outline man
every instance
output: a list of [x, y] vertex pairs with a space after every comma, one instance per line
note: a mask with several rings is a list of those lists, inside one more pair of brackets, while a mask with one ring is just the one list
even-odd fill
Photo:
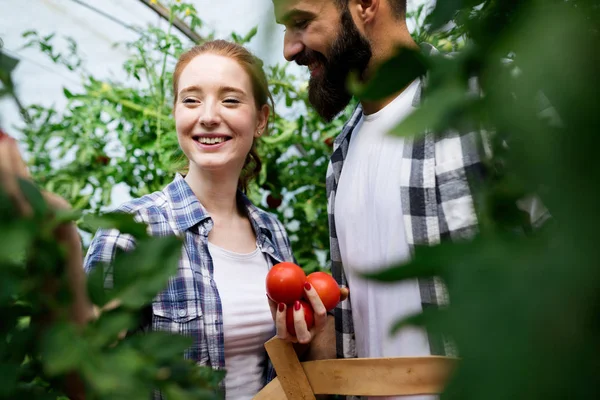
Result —
[[[419, 313], [425, 308], [445, 304], [448, 297], [438, 279], [422, 279], [394, 284], [382, 284], [362, 279], [360, 273], [409, 261], [415, 246], [438, 244], [441, 240], [469, 238], [477, 231], [477, 221], [470, 185], [483, 175], [475, 133], [434, 135], [428, 132], [416, 139], [395, 137], [386, 134], [419, 105], [423, 81], [420, 77], [400, 91], [382, 100], [361, 102], [335, 141], [327, 176], [327, 186], [332, 268], [332, 273], [340, 285], [349, 287], [350, 297], [335, 309], [335, 329], [337, 357], [392, 357], [454, 354], [452, 346], [441, 338], [429, 337], [423, 329], [404, 328], [397, 335], [389, 336], [390, 328], [398, 319]], [[352, 97], [345, 87], [349, 73], [355, 70], [365, 82], [382, 63], [395, 55], [399, 47], [417, 48], [406, 26], [406, 0], [274, 0], [277, 23], [285, 25], [284, 54], [286, 59], [308, 67], [310, 71], [309, 98], [318, 113], [328, 122], [347, 106]], [[311, 358], [327, 357], [332, 334], [331, 319], [308, 333], [301, 324], [297, 324], [298, 340], [303, 343], [311, 341]], [[278, 336], [287, 338], [282, 317], [278, 315]], [[425, 399], [433, 396], [415, 396], [410, 399]]]

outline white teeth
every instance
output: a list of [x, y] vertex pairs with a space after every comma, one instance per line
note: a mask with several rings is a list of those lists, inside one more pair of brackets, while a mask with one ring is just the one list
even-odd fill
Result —
[[205, 137], [201, 137], [197, 140], [201, 143], [204, 144], [216, 144], [221, 143], [225, 141], [225, 138], [223, 137], [217, 137], [213, 138]]

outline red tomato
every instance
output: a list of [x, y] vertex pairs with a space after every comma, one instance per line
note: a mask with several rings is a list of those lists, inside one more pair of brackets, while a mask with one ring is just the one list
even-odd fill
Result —
[[98, 155], [96, 158], [96, 162], [98, 162], [100, 164], [105, 166], [109, 164], [110, 160], [110, 159], [108, 156], [104, 155]]
[[282, 203], [282, 198], [280, 197], [274, 196], [273, 194], [269, 194], [266, 199], [267, 204], [269, 207], [270, 208], [275, 209], [279, 207]]
[[266, 287], [267, 295], [274, 301], [278, 303], [283, 303], [290, 305], [301, 299], [304, 292], [304, 285], [306, 281], [306, 276], [303, 270], [296, 264], [289, 262], [283, 262], [273, 266], [268, 273], [266, 279]]
[[314, 287], [325, 307], [329, 311], [336, 307], [340, 300], [340, 289], [334, 278], [330, 275], [324, 272], [313, 272], [307, 276], [306, 281]]
[[[314, 324], [314, 315], [313, 310], [309, 303], [300, 299], [300, 302], [304, 312], [304, 316], [307, 327], [307, 329], [311, 329]], [[286, 319], [286, 326], [288, 331], [292, 336], [296, 336], [296, 333], [294, 323], [294, 319], [293, 315], [294, 309], [292, 305], [287, 308]]]

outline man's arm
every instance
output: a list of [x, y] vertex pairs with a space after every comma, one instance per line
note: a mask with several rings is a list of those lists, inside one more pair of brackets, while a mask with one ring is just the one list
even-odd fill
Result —
[[332, 315], [328, 315], [326, 324], [321, 332], [308, 344], [302, 344], [298, 343], [294, 344], [295, 349], [301, 361], [308, 361], [328, 359], [336, 359], [335, 327], [334, 318]]

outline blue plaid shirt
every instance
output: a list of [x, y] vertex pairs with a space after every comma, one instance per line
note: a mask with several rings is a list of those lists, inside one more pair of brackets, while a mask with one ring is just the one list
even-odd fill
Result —
[[[175, 235], [185, 239], [177, 275], [170, 279], [165, 290], [158, 294], [152, 304], [152, 329], [192, 336], [195, 340], [184, 356], [196, 361], [199, 365], [210, 366], [215, 369], [225, 369], [223, 314], [218, 289], [213, 279], [213, 262], [207, 247], [208, 235], [213, 226], [213, 220], [180, 174], [164, 189], [123, 204], [116, 211], [133, 214], [137, 221], [147, 224], [150, 235], [161, 236]], [[272, 215], [254, 206], [240, 191], [239, 196], [246, 208], [249, 219], [256, 235], [257, 246], [265, 255], [270, 269], [276, 263], [286, 261], [295, 262], [288, 237], [282, 224]], [[135, 243], [132, 237], [114, 230], [98, 230], [91, 244], [84, 263], [87, 274], [98, 265], [112, 262], [117, 249], [128, 251], [134, 248]], [[268, 362], [265, 383], [274, 376], [272, 367]], [[112, 274], [107, 272], [105, 286], [112, 287]]]

